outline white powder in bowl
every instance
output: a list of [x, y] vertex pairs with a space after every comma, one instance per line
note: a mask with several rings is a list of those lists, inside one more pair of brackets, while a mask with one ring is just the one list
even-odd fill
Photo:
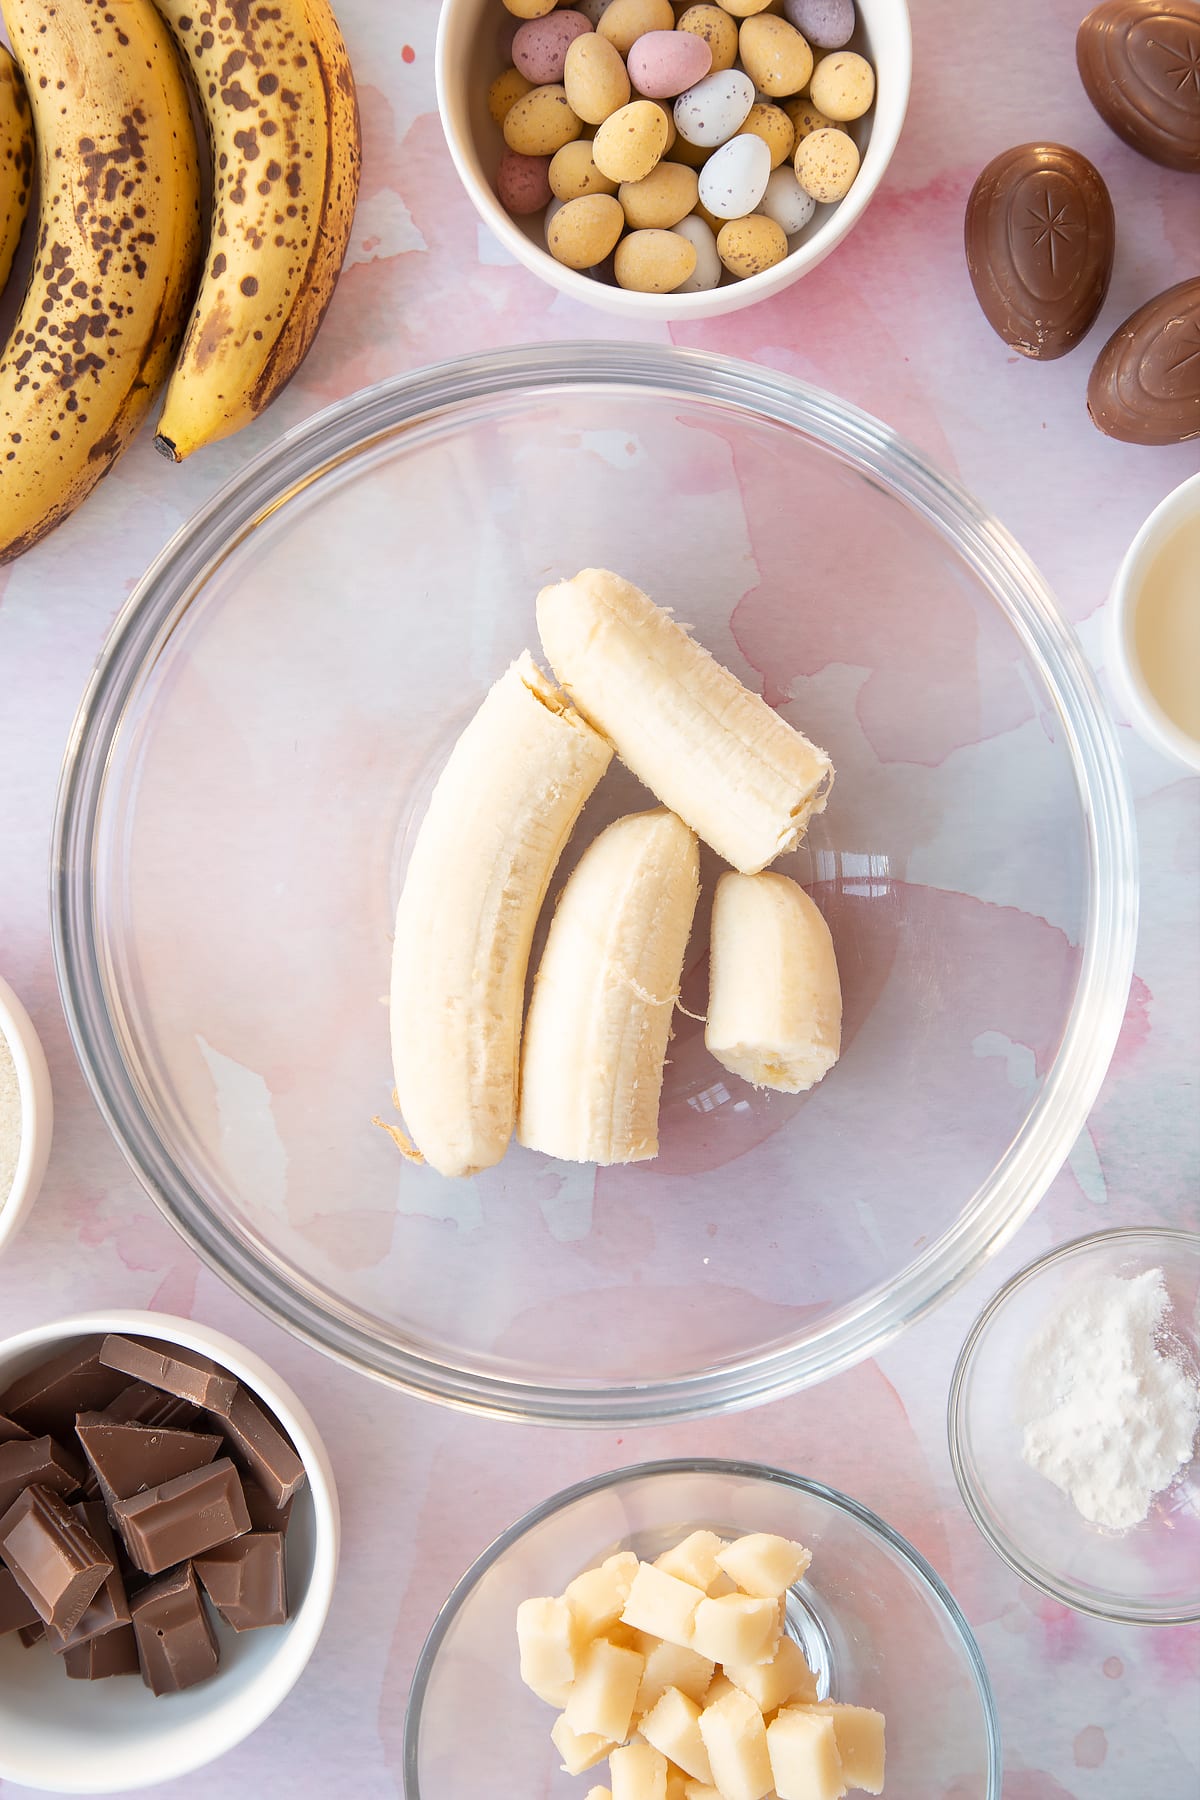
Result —
[[9, 1045], [2, 1031], [0, 1031], [0, 1208], [4, 1205], [11, 1192], [21, 1145], [22, 1125], [22, 1109], [17, 1073]]
[[1161, 1269], [1151, 1269], [1129, 1279], [1108, 1275], [1093, 1280], [1068, 1302], [1029, 1345], [1024, 1372], [1023, 1460], [1065, 1492], [1085, 1519], [1113, 1529], [1128, 1529], [1146, 1518], [1151, 1502], [1190, 1460], [1200, 1418], [1200, 1392], [1195, 1367], [1185, 1368], [1181, 1343], [1173, 1356], [1167, 1325], [1170, 1304]]

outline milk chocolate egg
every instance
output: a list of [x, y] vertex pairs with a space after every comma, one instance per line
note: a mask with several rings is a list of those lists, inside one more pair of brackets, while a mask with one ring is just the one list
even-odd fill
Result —
[[1089, 379], [1087, 403], [1093, 421], [1106, 435], [1136, 444], [1169, 445], [1200, 436], [1200, 276], [1175, 285], [1137, 309], [1116, 331], [1099, 354]]
[[1200, 7], [1192, 0], [1107, 0], [1087, 15], [1077, 31], [1076, 60], [1085, 91], [1102, 118], [1133, 149], [1168, 168], [1200, 173]]
[[1017, 146], [994, 158], [978, 177], [967, 204], [964, 235], [967, 264], [974, 289], [987, 321], [1006, 343], [1031, 359], [1050, 360], [1067, 353], [1090, 330], [1103, 302], [1111, 276], [1115, 238], [1113, 207], [1103, 180], [1088, 159], [1063, 145], [1036, 143]]

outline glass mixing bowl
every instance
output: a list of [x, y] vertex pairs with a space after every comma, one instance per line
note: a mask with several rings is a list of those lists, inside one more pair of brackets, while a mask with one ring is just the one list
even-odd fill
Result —
[[[1136, 924], [1135, 842], [1117, 750], [1080, 650], [1039, 577], [1001, 528], [882, 425], [824, 393], [728, 360], [650, 347], [566, 344], [459, 361], [372, 388], [308, 422], [250, 465], [172, 541], [119, 616], [77, 718], [62, 779], [52, 874], [56, 960], [70, 1030], [97, 1100], [135, 1170], [190, 1243], [241, 1292], [314, 1345], [416, 1393], [502, 1414], [577, 1423], [655, 1419], [742, 1406], [814, 1381], [865, 1356], [950, 1291], [1017, 1229], [1062, 1163], [1098, 1089], [1124, 1012]], [[694, 627], [702, 642], [831, 752], [839, 773], [829, 808], [783, 867], [811, 887], [837, 942], [845, 990], [844, 1055], [808, 1095], [759, 1094], [721, 1071], [702, 1046], [707, 916], [699, 913], [663, 1093], [661, 1155], [652, 1163], [598, 1171], [512, 1149], [498, 1168], [458, 1183], [406, 1165], [371, 1115], [392, 1112], [386, 996], [393, 911], [409, 846], [441, 763], [491, 681], [536, 635], [532, 601], [541, 583], [591, 563], [617, 567]], [[603, 823], [649, 797], [618, 769], [596, 793], [563, 868]]]
[[436, 1619], [413, 1676], [405, 1726], [404, 1771], [406, 1800], [471, 1800], [496, 1790], [525, 1795], [581, 1795], [588, 1780], [604, 1782], [603, 1766], [578, 1783], [561, 1774], [549, 1733], [555, 1714], [520, 1683], [515, 1628], [516, 1608], [524, 1598], [559, 1593], [574, 1576], [618, 1549], [631, 1549], [649, 1561], [694, 1529], [708, 1528], [727, 1538], [754, 1531], [775, 1532], [806, 1545], [814, 1553], [811, 1571], [788, 1593], [787, 1626], [817, 1676], [819, 1693], [882, 1710], [886, 1720], [886, 1792], [911, 1800], [997, 1800], [1001, 1791], [1000, 1733], [986, 1668], [964, 1616], [929, 1564], [879, 1517], [840, 1493], [788, 1472], [753, 1464], [704, 1460], [659, 1462], [609, 1473], [566, 1490], [527, 1514], [489, 1547], [459, 1582]]

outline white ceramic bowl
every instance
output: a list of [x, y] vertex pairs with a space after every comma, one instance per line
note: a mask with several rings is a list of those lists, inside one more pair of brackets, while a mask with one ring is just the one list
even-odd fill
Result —
[[294, 1503], [287, 1538], [287, 1570], [291, 1615], [285, 1626], [238, 1634], [216, 1621], [222, 1663], [214, 1678], [180, 1694], [155, 1698], [137, 1677], [88, 1682], [68, 1679], [45, 1643], [24, 1650], [15, 1633], [0, 1639], [0, 1780], [70, 1794], [117, 1793], [145, 1787], [190, 1773], [229, 1751], [265, 1721], [294, 1686], [315, 1648], [330, 1606], [339, 1556], [340, 1526], [336, 1487], [328, 1455], [313, 1423], [293, 1391], [257, 1357], [226, 1336], [185, 1319], [143, 1310], [80, 1315], [32, 1329], [0, 1342], [0, 1392], [22, 1372], [82, 1338], [113, 1332], [158, 1337], [210, 1355], [262, 1399], [292, 1440], [309, 1476]]
[[35, 1201], [43, 1179], [51, 1145], [53, 1122], [53, 1101], [49, 1071], [42, 1045], [27, 1011], [11, 988], [0, 978], [0, 1036], [7, 1044], [16, 1070], [21, 1110], [20, 1147], [8, 1196], [0, 1192], [0, 1253], [16, 1232]]
[[876, 68], [877, 92], [872, 110], [855, 128], [863, 165], [846, 199], [833, 206], [821, 206], [785, 260], [761, 274], [701, 293], [654, 295], [626, 291], [564, 267], [545, 250], [542, 214], [514, 220], [499, 205], [493, 181], [503, 147], [501, 134], [487, 111], [487, 90], [504, 65], [498, 46], [498, 28], [505, 16], [500, 0], [442, 0], [435, 52], [437, 95], [444, 133], [456, 168], [482, 220], [517, 261], [567, 295], [611, 314], [656, 321], [699, 319], [730, 313], [780, 292], [821, 263], [859, 220], [879, 185], [897, 144], [908, 104], [912, 59], [910, 19], [906, 0], [857, 0], [858, 26], [852, 47], [861, 47]]
[[1118, 570], [1110, 595], [1109, 622], [1109, 659], [1114, 688], [1135, 729], [1152, 747], [1200, 774], [1200, 741], [1186, 732], [1163, 710], [1146, 681], [1136, 645], [1136, 611], [1147, 573], [1166, 544], [1183, 523], [1200, 513], [1200, 473], [1175, 488], [1150, 514], [1132, 542]]

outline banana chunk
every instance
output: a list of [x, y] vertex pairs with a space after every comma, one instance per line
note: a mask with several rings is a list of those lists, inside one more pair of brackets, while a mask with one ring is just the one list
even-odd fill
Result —
[[660, 808], [617, 819], [590, 845], [562, 891], [533, 988], [525, 1028], [517, 1135], [522, 1144], [565, 1160], [611, 1164], [652, 1159], [658, 1150], [658, 1114], [666, 1050], [698, 893], [698, 846], [695, 834], [669, 810]]
[[500, 1161], [515, 1121], [522, 1004], [533, 933], [551, 876], [579, 813], [611, 760], [611, 746], [586, 723], [525, 653], [496, 682], [451, 752], [417, 836], [397, 910], [391, 979], [390, 1022], [396, 1094], [408, 1131], [426, 1161], [445, 1176], [467, 1176]]
[[722, 1066], [757, 1086], [794, 1094], [811, 1088], [828, 1072], [840, 1055], [842, 1006], [839, 976], [831, 935], [822, 914], [805, 891], [789, 878], [773, 872], [750, 875], [728, 872], [719, 877], [714, 900], [710, 952], [710, 991], [705, 1046]]
[[538, 631], [556, 676], [585, 717], [610, 739], [624, 764], [735, 869], [753, 874], [796, 845], [813, 815], [824, 810], [834, 773], [830, 759], [746, 687], [637, 587], [607, 570], [585, 569], [571, 579], [542, 589], [537, 602]]

